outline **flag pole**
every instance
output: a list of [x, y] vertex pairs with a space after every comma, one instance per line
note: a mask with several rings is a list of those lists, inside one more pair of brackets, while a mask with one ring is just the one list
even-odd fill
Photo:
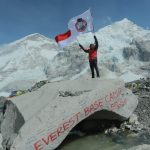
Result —
[[80, 43], [78, 37], [76, 39], [78, 43], [79, 45]]
[[91, 8], [88, 9], [90, 9], [92, 21], [93, 31], [93, 33], [92, 31], [93, 35], [95, 35], [95, 31], [93, 19], [93, 14], [91, 10]]

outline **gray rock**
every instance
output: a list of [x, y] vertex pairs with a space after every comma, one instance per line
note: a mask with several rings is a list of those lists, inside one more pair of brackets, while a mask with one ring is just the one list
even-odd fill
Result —
[[59, 96], [63, 97], [74, 96], [78, 96], [84, 93], [85, 92], [89, 92], [91, 90], [85, 90], [83, 91], [74, 91], [76, 92], [68, 91], [59, 91]]
[[15, 104], [14, 104], [10, 101], [3, 97], [1, 97], [0, 100], [0, 105], [1, 109], [0, 114], [0, 129], [2, 136], [3, 140], [2, 142], [3, 150], [9, 150], [11, 146], [12, 145], [14, 140], [17, 136], [18, 133], [20, 129], [24, 123], [25, 122], [22, 115], [21, 114], [17, 108]]
[[129, 119], [129, 123], [133, 124], [134, 123], [138, 121], [138, 119], [137, 115], [133, 114], [132, 114]]
[[135, 44], [139, 51], [139, 57], [141, 61], [150, 61], [150, 40], [146, 40], [148, 41], [135, 41]]
[[142, 40], [133, 40], [131, 44], [130, 43], [130, 47], [125, 47], [123, 50], [123, 57], [128, 60], [132, 57], [133, 58], [136, 60], [138, 59], [138, 60], [142, 61], [146, 62], [144, 61], [149, 61], [150, 59], [150, 40], [140, 41]]
[[107, 135], [113, 135], [118, 133], [119, 129], [116, 127], [112, 127], [108, 129], [105, 131], [106, 136]]

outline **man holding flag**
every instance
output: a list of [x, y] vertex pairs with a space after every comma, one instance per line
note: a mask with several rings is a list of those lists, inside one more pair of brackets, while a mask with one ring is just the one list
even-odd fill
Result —
[[98, 41], [95, 35], [94, 34], [95, 44], [90, 44], [89, 49], [85, 49], [80, 43], [79, 45], [82, 50], [85, 50], [83, 51], [89, 54], [89, 63], [92, 74], [92, 78], [95, 78], [94, 69], [95, 69], [97, 76], [97, 77], [101, 77], [99, 75], [99, 70], [97, 64], [97, 55], [98, 45]]
[[[66, 33], [58, 35], [55, 38], [56, 41], [62, 48], [66, 46], [75, 40], [76, 40], [78, 35], [89, 32], [93, 32], [94, 27], [93, 26], [93, 20], [90, 9], [88, 10], [82, 14], [75, 17], [70, 20], [68, 24], [68, 29], [69, 29]], [[96, 77], [95, 76], [94, 73], [94, 69], [96, 70], [97, 76], [98, 78], [99, 76], [99, 72], [97, 64], [97, 55], [98, 45], [98, 41], [95, 35], [94, 36], [95, 41], [95, 45], [91, 43], [89, 49], [85, 49], [81, 44], [79, 44], [80, 48], [84, 50], [85, 52], [89, 54], [89, 62], [92, 74], [92, 78]]]

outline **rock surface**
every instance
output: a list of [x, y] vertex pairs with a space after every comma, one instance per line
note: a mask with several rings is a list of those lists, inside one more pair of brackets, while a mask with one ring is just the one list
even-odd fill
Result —
[[142, 78], [144, 79], [137, 80], [126, 84], [126, 87], [130, 88], [134, 94], [138, 96], [139, 103], [134, 113], [138, 116], [138, 118], [139, 122], [145, 126], [145, 127], [150, 129], [150, 108], [149, 110], [150, 106], [150, 78], [145, 78], [147, 79]]
[[11, 102], [13, 101], [9, 101], [4, 97], [0, 97], [0, 131], [2, 136], [1, 140], [2, 138], [2, 144], [3, 150], [9, 150], [11, 146], [12, 145], [14, 140], [17, 136], [20, 129], [23, 126], [24, 122], [25, 122], [23, 117], [14, 103]]
[[[124, 82], [116, 80], [111, 80], [91, 79], [84, 77], [76, 80], [51, 83], [46, 84], [41, 88], [36, 91], [11, 99], [17, 106], [24, 118], [26, 123], [21, 129], [10, 150], [52, 150], [56, 148], [66, 137], [69, 134], [70, 130], [80, 122], [93, 114], [97, 112], [100, 114], [100, 110], [106, 110], [106, 112], [110, 112], [111, 117], [103, 112], [105, 114], [101, 115], [97, 115], [99, 119], [103, 118], [124, 120], [128, 118], [133, 112], [137, 106], [138, 102], [137, 97], [132, 94], [132, 92], [124, 87]], [[115, 116], [121, 116], [118, 118]]]

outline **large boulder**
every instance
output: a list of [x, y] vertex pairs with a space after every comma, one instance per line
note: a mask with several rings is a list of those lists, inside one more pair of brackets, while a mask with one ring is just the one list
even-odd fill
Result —
[[10, 150], [52, 150], [59, 146], [66, 137], [72, 128], [76, 126], [80, 122], [85, 119], [94, 114], [97, 113], [96, 118], [101, 119], [101, 118], [112, 119], [124, 120], [128, 118], [133, 112], [137, 106], [138, 102], [137, 97], [133, 95], [131, 91], [125, 88], [123, 81], [113, 80], [89, 79], [87, 77], [71, 81], [66, 81], [51, 83], [46, 84], [41, 88], [36, 91], [11, 99], [15, 103], [22, 114], [26, 122], [21, 129]]

